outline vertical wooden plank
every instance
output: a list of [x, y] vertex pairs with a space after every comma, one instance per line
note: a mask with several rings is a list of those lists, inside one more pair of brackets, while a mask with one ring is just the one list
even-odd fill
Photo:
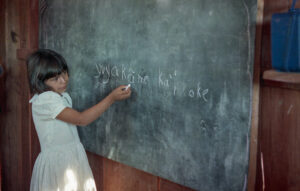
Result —
[[21, 110], [20, 95], [20, 82], [18, 82], [18, 78], [20, 71], [17, 66], [18, 62], [16, 58], [16, 51], [19, 47], [19, 2], [15, 0], [10, 0], [12, 1], [5, 0], [5, 9], [4, 34], [5, 38], [4, 49], [5, 58], [4, 63], [7, 70], [7, 74], [5, 83], [6, 105], [6, 111], [3, 113], [1, 113], [1, 122], [2, 126], [0, 135], [1, 137], [1, 153], [2, 157], [3, 186], [3, 190], [22, 190], [22, 179], [21, 170], [22, 166], [21, 149], [21, 118], [20, 114]]
[[28, 53], [27, 55], [23, 55], [23, 57], [18, 57], [19, 61], [19, 67], [22, 72], [20, 73], [19, 77], [20, 81], [25, 82], [21, 91], [21, 95], [20, 100], [22, 108], [22, 114], [21, 118], [22, 124], [21, 130], [22, 140], [22, 146], [21, 144], [22, 152], [22, 173], [23, 181], [22, 179], [23, 187], [26, 191], [30, 187], [31, 175], [35, 158], [33, 158], [33, 154], [35, 156], [38, 154], [33, 152], [32, 145], [38, 143], [36, 133], [33, 128], [33, 124], [31, 118], [31, 108], [29, 104], [30, 94], [28, 82], [26, 60], [27, 57], [31, 49], [37, 48], [38, 30], [38, 19], [36, 23], [36, 19], [38, 18], [38, 0], [25, 0], [20, 2], [19, 10], [20, 14], [20, 48], [17, 53], [21, 50], [28, 50], [26, 51], [22, 51]]
[[[31, 170], [30, 155], [30, 138], [31, 140], [30, 131], [30, 124], [27, 122], [30, 120], [29, 105], [28, 100], [26, 104], [26, 101], [28, 89], [28, 85], [27, 80], [25, 60], [20, 60], [19, 57], [18, 66], [22, 72], [20, 72], [19, 76], [19, 80], [24, 82], [23, 87], [21, 90], [20, 98], [21, 108], [21, 119], [20, 117], [21, 123], [21, 148], [22, 168], [21, 176], [23, 177], [22, 182], [22, 188], [26, 190], [30, 187]], [[20, 34], [19, 32], [20, 45], [21, 49], [26, 47], [26, 37], [28, 24], [29, 16], [30, 9], [28, 9], [28, 0], [20, 1], [19, 12], [19, 16]]]
[[[27, 39], [26, 44], [26, 49], [31, 53], [36, 50], [38, 49], [39, 31], [39, 0], [28, 0], [28, 26], [26, 27], [27, 31], [26, 36]], [[32, 120], [31, 111], [31, 106], [28, 102], [32, 95], [30, 94], [29, 85], [24, 95], [25, 103], [28, 107], [28, 113], [30, 114], [27, 122], [29, 126], [28, 131], [30, 139], [28, 140], [30, 141], [29, 146], [30, 144], [29, 151], [30, 153], [28, 157], [29, 157], [29, 165], [31, 169], [30, 170], [30, 176], [36, 159], [38, 155], [40, 151], [40, 147], [36, 131]], [[27, 69], [26, 65], [24, 65], [26, 73], [25, 73], [24, 80], [28, 79], [27, 73]], [[26, 60], [28, 56], [27, 54], [26, 58]]]
[[1, 41], [0, 48], [0, 63], [4, 65], [5, 57], [5, 43], [6, 45], [5, 36], [5, 22], [6, 16], [5, 12], [6, 8], [5, 9], [6, 5], [6, 1], [4, 0], [0, 0], [0, 43]]
[[[7, 3], [3, 0], [0, 0], [0, 42], [2, 42], [2, 45], [0, 45], [0, 67], [3, 67], [4, 69], [5, 53], [5, 3]], [[6, 103], [5, 100], [5, 89], [4, 74], [4, 70], [3, 72], [0, 76], [0, 108], [0, 121], [1, 119], [0, 125], [0, 132], [2, 135], [2, 130], [4, 127], [4, 123], [3, 118], [1, 118], [1, 117], [6, 109], [5, 108]], [[3, 181], [2, 172], [2, 163], [3, 157], [2, 147], [0, 146], [1, 151], [0, 152], [0, 191], [2, 190]], [[0, 136], [0, 145], [2, 145], [3, 144], [2, 139], [3, 139], [1, 135]]]
[[256, 172], [257, 152], [258, 135], [259, 119], [259, 115], [260, 93], [260, 72], [261, 62], [260, 64], [261, 56], [261, 39], [262, 29], [263, 17], [264, 1], [262, 0], [258, 0], [257, 3], [257, 8], [256, 27], [255, 50], [255, 55], [253, 73], [253, 77], [252, 100], [252, 114], [251, 119], [250, 140], [249, 144], [250, 150], [249, 162], [248, 175], [248, 180], [247, 190], [250, 191], [254, 191], [255, 189]]
[[30, 17], [28, 30], [28, 46], [30, 50], [34, 50], [38, 49], [39, 44], [38, 40], [39, 42], [39, 0], [29, 0], [30, 12]]
[[[5, 56], [5, 2], [4, 0], [0, 0], [0, 43], [1, 41], [0, 50], [0, 72], [0, 115], [4, 112], [6, 103], [5, 98], [5, 70], [4, 66]], [[1, 153], [0, 155], [0, 165], [1, 163]], [[2, 125], [0, 123], [0, 129]], [[1, 142], [1, 136], [0, 138], [0, 144]]]
[[300, 100], [298, 99], [300, 95], [300, 91], [269, 87], [264, 87], [263, 92], [264, 96], [262, 100], [262, 133], [261, 146], [264, 157], [266, 185], [266, 191], [283, 191], [281, 190], [290, 191], [299, 190], [300, 186], [300, 164], [299, 160], [300, 154], [299, 148], [300, 142], [299, 138], [300, 134], [299, 126], [300, 122], [299, 116], [300, 112]]

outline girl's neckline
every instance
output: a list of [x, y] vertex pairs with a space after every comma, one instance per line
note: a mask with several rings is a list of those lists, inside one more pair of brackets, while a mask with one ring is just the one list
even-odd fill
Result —
[[34, 95], [29, 101], [29, 103], [33, 103], [40, 95], [51, 92], [55, 93], [61, 96], [62, 97], [66, 97], [64, 96], [68, 93], [66, 92], [60, 93], [62, 94], [52, 91], [46, 91], [44, 92], [43, 92], [39, 94], [34, 94]]

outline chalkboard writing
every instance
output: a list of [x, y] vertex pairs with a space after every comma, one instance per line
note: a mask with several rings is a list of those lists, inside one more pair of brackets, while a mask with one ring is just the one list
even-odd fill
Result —
[[[110, 78], [113, 77], [119, 78], [123, 81], [126, 80], [132, 84], [141, 84], [146, 86], [152, 82], [151, 77], [137, 73], [133, 69], [129, 69], [122, 65], [121, 67], [113, 66], [105, 66], [101, 64], [96, 64], [97, 73], [98, 74], [94, 77], [100, 80], [95, 83], [96, 88], [106, 84], [110, 82]], [[191, 98], [201, 98], [207, 102], [207, 98], [205, 97], [209, 90], [207, 89], [202, 89], [199, 81], [194, 89], [188, 89], [188, 90], [184, 87], [179, 87], [172, 83], [175, 79], [178, 73], [176, 70], [173, 72], [167, 74], [163, 73], [159, 68], [157, 74], [158, 77], [156, 87], [163, 89], [170, 92], [174, 96], [182, 94]]]
[[40, 14], [40, 47], [53, 49], [61, 53], [66, 59], [70, 68], [70, 84], [69, 91], [76, 109], [83, 110], [95, 104], [107, 95], [117, 86], [130, 84], [133, 92], [131, 98], [125, 101], [116, 103], [97, 120], [87, 127], [78, 127], [81, 140], [87, 150], [197, 190], [210, 191], [228, 190], [233, 191], [246, 190], [249, 147], [249, 134], [250, 130], [253, 51], [256, 10], [256, 0], [145, 0], [50, 0], [42, 3], [43, 8]]

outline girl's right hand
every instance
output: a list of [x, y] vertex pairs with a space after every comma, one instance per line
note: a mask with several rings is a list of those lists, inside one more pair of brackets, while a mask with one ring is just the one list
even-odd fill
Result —
[[122, 85], [118, 87], [111, 92], [110, 95], [112, 97], [113, 101], [118, 101], [126, 99], [130, 97], [131, 95], [131, 89], [129, 88], [126, 90], [125, 91], [126, 86], [124, 85]]
[[56, 118], [62, 121], [68, 122], [76, 125], [85, 126], [89, 124], [95, 120], [105, 111], [116, 101], [123, 100], [129, 98], [131, 94], [131, 90], [129, 87], [127, 90], [123, 89], [127, 86], [120, 86], [112, 91], [108, 96], [95, 105], [87, 109], [82, 112], [79, 112], [73, 109], [68, 107], [63, 110], [60, 114], [58, 114]]

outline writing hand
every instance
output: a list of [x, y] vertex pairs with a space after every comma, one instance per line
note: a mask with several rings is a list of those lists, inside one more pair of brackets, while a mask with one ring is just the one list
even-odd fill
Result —
[[128, 86], [122, 85], [118, 87], [111, 92], [110, 95], [113, 99], [115, 101], [119, 101], [124, 100], [130, 97], [131, 95], [131, 89], [129, 86], [126, 90], [126, 87]]

